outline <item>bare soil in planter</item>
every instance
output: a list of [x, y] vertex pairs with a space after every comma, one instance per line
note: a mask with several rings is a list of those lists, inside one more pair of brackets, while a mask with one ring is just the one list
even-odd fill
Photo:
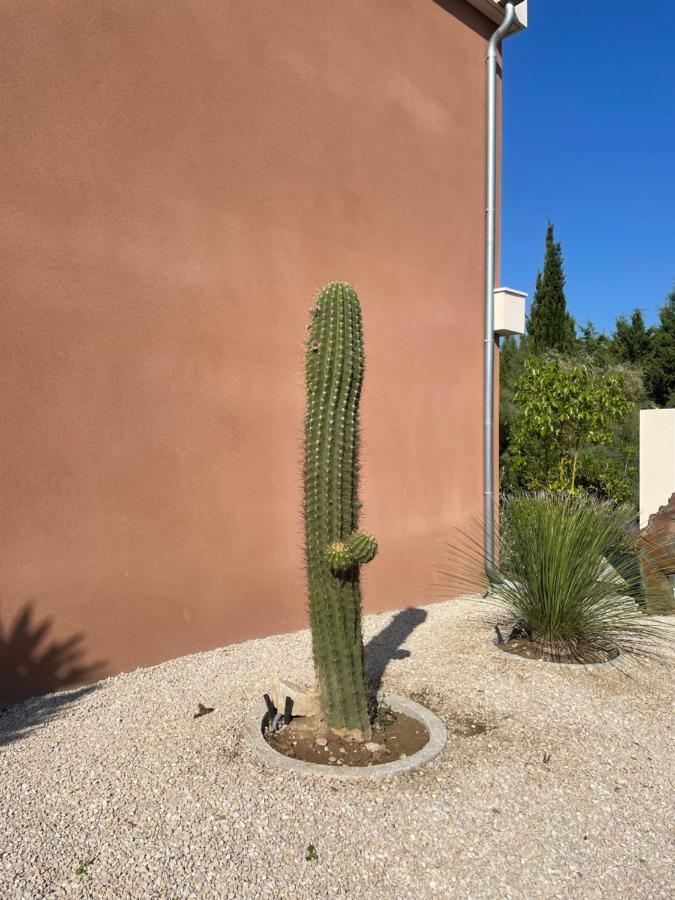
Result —
[[425, 727], [417, 720], [397, 711], [389, 710], [374, 724], [371, 741], [363, 743], [341, 738], [322, 738], [308, 731], [302, 718], [293, 719], [290, 724], [273, 734], [266, 734], [266, 740], [276, 751], [289, 757], [312, 763], [334, 766], [363, 767], [380, 765], [411, 756], [428, 743], [429, 735]]
[[607, 662], [619, 657], [619, 651], [612, 646], [593, 643], [580, 643], [575, 647], [573, 652], [568, 651], [564, 652], [549, 641], [530, 640], [526, 638], [516, 638], [497, 645], [501, 650], [529, 659], [568, 664], [587, 665]]

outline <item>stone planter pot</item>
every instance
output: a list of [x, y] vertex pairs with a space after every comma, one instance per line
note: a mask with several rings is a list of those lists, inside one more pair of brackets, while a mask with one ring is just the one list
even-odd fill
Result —
[[522, 662], [546, 667], [549, 666], [579, 670], [609, 666], [613, 666], [623, 658], [622, 652], [610, 659], [602, 661], [590, 663], [569, 663], [557, 662], [553, 660], [537, 659], [529, 659], [518, 654], [505, 651], [495, 636], [491, 640], [492, 645], [503, 655]]
[[425, 727], [429, 735], [429, 742], [417, 752], [404, 759], [398, 759], [387, 763], [365, 767], [334, 766], [307, 762], [285, 756], [271, 747], [264, 738], [262, 729], [264, 716], [258, 708], [251, 716], [245, 727], [246, 737], [249, 743], [265, 763], [285, 771], [303, 775], [309, 775], [346, 781], [362, 779], [373, 779], [382, 778], [411, 771], [431, 761], [441, 752], [447, 741], [447, 732], [441, 720], [427, 709], [411, 700], [393, 694], [383, 693], [379, 698], [392, 709], [418, 721]]

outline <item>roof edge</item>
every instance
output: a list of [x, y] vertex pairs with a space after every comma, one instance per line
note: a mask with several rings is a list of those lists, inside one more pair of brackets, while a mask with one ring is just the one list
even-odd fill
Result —
[[[503, 21], [505, 14], [504, 7], [500, 5], [499, 0], [467, 0], [470, 4], [481, 12], [488, 18], [498, 24]], [[511, 32], [522, 30], [527, 28], [527, 14], [528, 0], [515, 0], [516, 6], [517, 23], [512, 27]]]

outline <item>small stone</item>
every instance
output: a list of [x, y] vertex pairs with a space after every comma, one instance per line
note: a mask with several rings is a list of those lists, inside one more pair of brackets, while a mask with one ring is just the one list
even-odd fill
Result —
[[338, 766], [342, 766], [343, 764], [343, 760], [338, 758], [336, 763]]
[[381, 744], [372, 741], [370, 742], [366, 742], [364, 746], [367, 751], [371, 753], [377, 753], [381, 752], [383, 748]]
[[407, 758], [407, 754], [403, 753], [401, 754], [400, 754], [398, 758], [400, 759], [404, 759]]
[[325, 738], [320, 738], [322, 737], [315, 739], [315, 744], [321, 748], [325, 748], [328, 744], [328, 740]]
[[328, 761], [332, 763], [336, 762], [336, 757], [332, 755], [328, 757]]

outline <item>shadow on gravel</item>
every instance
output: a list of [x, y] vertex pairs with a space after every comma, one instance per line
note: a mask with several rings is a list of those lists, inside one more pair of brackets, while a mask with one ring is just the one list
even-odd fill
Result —
[[0, 745], [16, 740], [35, 727], [51, 719], [65, 706], [95, 688], [88, 687], [55, 696], [34, 696], [62, 690], [95, 679], [104, 668], [102, 662], [84, 663], [85, 651], [82, 634], [76, 634], [61, 641], [49, 636], [52, 629], [51, 620], [34, 621], [31, 604], [26, 604], [6, 630], [0, 621]]
[[400, 648], [414, 630], [426, 620], [428, 614], [425, 610], [416, 608], [408, 608], [397, 613], [389, 624], [378, 634], [369, 641], [365, 649], [365, 654], [367, 674], [373, 694], [380, 690], [384, 674], [390, 661], [405, 659], [411, 656], [410, 652]]
[[63, 708], [96, 689], [96, 685], [87, 686], [65, 693], [36, 697], [0, 711], [0, 747], [12, 743], [25, 737], [36, 727], [43, 726], [58, 715]]

